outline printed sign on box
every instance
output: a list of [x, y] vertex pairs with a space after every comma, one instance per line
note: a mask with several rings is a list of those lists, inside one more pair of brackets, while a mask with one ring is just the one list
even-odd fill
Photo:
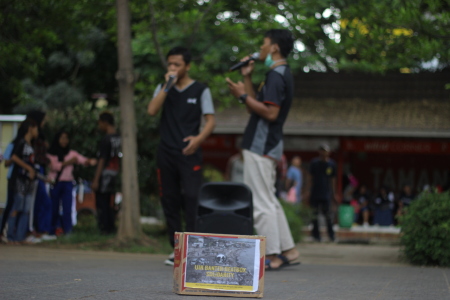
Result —
[[175, 233], [174, 292], [179, 294], [245, 297], [255, 297], [259, 298], [263, 297], [264, 277], [265, 237], [259, 236], [251, 236], [193, 233]]

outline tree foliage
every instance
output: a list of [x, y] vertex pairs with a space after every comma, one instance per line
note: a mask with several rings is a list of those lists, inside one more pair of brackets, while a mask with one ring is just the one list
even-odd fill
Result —
[[[296, 48], [290, 60], [294, 72], [354, 70], [373, 72], [417, 72], [423, 70], [447, 68], [450, 61], [450, 0], [411, 0], [352, 1], [346, 0], [293, 1], [191, 0], [136, 0], [131, 2], [134, 58], [135, 69], [139, 76], [136, 86], [137, 97], [149, 100], [156, 85], [162, 81], [165, 70], [165, 56], [168, 50], [177, 44], [189, 47], [195, 55], [191, 72], [193, 77], [210, 85], [215, 99], [222, 105], [229, 105], [231, 98], [223, 81], [227, 75], [239, 80], [238, 72], [227, 73], [228, 68], [242, 57], [259, 50], [263, 33], [269, 28], [289, 28], [296, 38]], [[50, 106], [43, 97], [29, 93], [30, 82], [35, 86], [34, 90], [45, 90], [61, 82], [79, 91], [85, 101], [95, 102], [90, 96], [94, 93], [106, 93], [110, 104], [117, 104], [117, 93], [115, 75], [117, 70], [115, 9], [113, 0], [75, 0], [71, 1], [37, 0], [32, 2], [24, 0], [0, 0], [0, 94], [2, 98], [1, 112], [10, 112], [14, 101], [25, 107], [36, 106], [52, 108], [56, 101], [64, 103], [65, 99], [52, 100]], [[264, 72], [262, 66], [258, 76], [255, 81], [261, 80]]]
[[[229, 76], [237, 81], [240, 77], [237, 71], [231, 74], [226, 71], [230, 66], [246, 55], [258, 51], [263, 39], [264, 32], [272, 28], [290, 28], [299, 42], [296, 47], [292, 62], [293, 67], [297, 70], [308, 65], [319, 70], [317, 66], [327, 64], [327, 60], [333, 63], [324, 52], [320, 54], [316, 51], [316, 41], [327, 38], [320, 26], [333, 22], [334, 18], [324, 19], [315, 18], [313, 12], [322, 11], [327, 8], [327, 2], [306, 5], [299, 1], [292, 1], [288, 3], [276, 1], [219, 1], [215, 0], [205, 1], [157, 1], [134, 2], [134, 9], [137, 21], [134, 27], [135, 33], [134, 48], [137, 70], [141, 77], [136, 87], [140, 94], [151, 95], [156, 83], [161, 81], [165, 72], [165, 55], [169, 49], [176, 45], [183, 45], [189, 48], [193, 54], [193, 62], [191, 70], [191, 76], [212, 86], [213, 97], [222, 105], [227, 105], [231, 99], [225, 84], [225, 77]], [[263, 67], [259, 66], [259, 71], [255, 80], [262, 80], [264, 74]], [[146, 3], [150, 3], [148, 9], [142, 10]]]
[[[65, 99], [52, 99], [53, 103], [48, 104], [41, 94], [29, 93], [31, 84], [33, 90], [44, 90], [54, 85], [56, 89], [61, 88], [61, 82], [65, 82], [68, 88], [73, 88], [83, 95], [83, 101], [88, 100], [87, 95], [96, 89], [112, 83], [115, 88], [114, 73], [116, 71], [115, 48], [108, 35], [114, 21], [113, 0], [78, 0], [72, 1], [38, 0], [34, 1], [20, 0], [0, 0], [0, 94], [2, 101], [0, 108], [0, 113], [9, 113], [14, 106], [18, 107], [17, 112], [21, 112], [20, 106], [31, 107], [52, 108], [55, 101], [65, 102]], [[92, 84], [97, 85], [93, 90]], [[107, 56], [107, 63], [103, 58]], [[102, 71], [99, 67], [106, 67]], [[57, 93], [55, 97], [61, 96]]]
[[415, 72], [426, 69], [433, 70], [449, 67], [450, 61], [450, 0], [407, 0], [353, 1], [342, 0], [339, 4], [340, 11], [341, 39], [336, 56], [339, 57], [340, 68], [380, 72], [392, 71]]

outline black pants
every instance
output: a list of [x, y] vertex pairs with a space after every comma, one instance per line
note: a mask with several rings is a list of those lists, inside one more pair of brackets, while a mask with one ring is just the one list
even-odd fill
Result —
[[334, 231], [333, 229], [333, 225], [330, 213], [330, 201], [327, 199], [311, 199], [311, 207], [313, 211], [313, 215], [312, 222], [313, 224], [312, 235], [315, 240], [320, 241], [321, 239], [319, 227], [318, 218], [319, 213], [323, 214], [326, 220], [327, 230], [330, 240], [334, 241], [335, 237]]
[[110, 234], [115, 232], [115, 213], [113, 208], [111, 205], [111, 199], [112, 193], [104, 193], [96, 192], [96, 203], [97, 217], [98, 225], [99, 229], [102, 234]]
[[181, 211], [184, 211], [184, 219], [186, 223], [186, 232], [195, 232], [195, 227], [198, 204], [198, 195], [200, 187], [202, 183], [201, 156], [201, 152], [199, 151], [192, 155], [188, 156], [183, 155], [180, 151], [167, 150], [160, 146], [157, 153], [157, 160], [159, 188], [161, 202], [165, 217], [170, 241], [172, 246], [174, 246], [174, 232], [183, 232], [182, 223], [182, 216]]

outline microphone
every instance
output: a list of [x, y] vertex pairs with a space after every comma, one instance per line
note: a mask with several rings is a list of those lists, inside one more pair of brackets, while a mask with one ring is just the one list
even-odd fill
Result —
[[259, 52], [254, 52], [256, 53], [251, 54], [248, 60], [242, 61], [232, 66], [229, 70], [230, 72], [233, 71], [237, 70], [244, 66], [248, 65], [249, 62], [253, 60], [257, 60], [258, 59], [260, 55]]
[[169, 91], [173, 84], [174, 80], [177, 77], [174, 75], [169, 75], [169, 77], [168, 81], [166, 85], [166, 87], [164, 91], [167, 92]]

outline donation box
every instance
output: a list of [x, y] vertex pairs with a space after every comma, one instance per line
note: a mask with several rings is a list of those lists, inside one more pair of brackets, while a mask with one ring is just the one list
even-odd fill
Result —
[[175, 239], [173, 289], [176, 294], [221, 296], [262, 298], [264, 286], [265, 236], [213, 234], [199, 233], [185, 233], [175, 232]]

